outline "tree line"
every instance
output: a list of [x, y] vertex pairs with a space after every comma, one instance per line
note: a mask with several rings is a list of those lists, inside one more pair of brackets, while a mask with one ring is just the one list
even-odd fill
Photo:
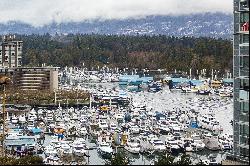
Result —
[[72, 34], [61, 36], [58, 35], [52, 36], [48, 34], [40, 35], [32, 34], [34, 35], [17, 35], [20, 40], [23, 40], [24, 44], [23, 49], [23, 66], [40, 66], [44, 63], [50, 65], [62, 67], [69, 66], [74, 66], [81, 67], [84, 62], [85, 67], [89, 68], [106, 65], [110, 67], [127, 68], [138, 68], [139, 70], [144, 68], [153, 69], [165, 69], [169, 71], [179, 70], [182, 71], [189, 71], [190, 67], [194, 72], [197, 70], [207, 69], [208, 72], [212, 69], [222, 71], [232, 71], [233, 57], [233, 50], [231, 40], [218, 39], [203, 37], [198, 38], [192, 37], [176, 37], [161, 35], [149, 36], [143, 35], [134, 36], [122, 35]]

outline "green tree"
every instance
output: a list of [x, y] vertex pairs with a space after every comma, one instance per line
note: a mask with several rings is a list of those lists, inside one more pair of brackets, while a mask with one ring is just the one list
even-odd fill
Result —
[[188, 155], [183, 154], [180, 159], [179, 161], [178, 159], [178, 161], [173, 164], [175, 165], [190, 165], [191, 163], [190, 156]]
[[18, 159], [10, 157], [0, 157], [0, 165], [43, 165], [43, 158], [39, 156], [24, 156], [26, 157], [22, 157]]
[[18, 38], [23, 41], [23, 66], [36, 66], [45, 63], [48, 65], [52, 65], [61, 67], [70, 66], [81, 66], [83, 62], [90, 69], [97, 66], [103, 66], [125, 68], [123, 67], [136, 68], [142, 68], [147, 67], [150, 69], [164, 68], [170, 71], [175, 69], [187, 72], [191, 67], [194, 71], [212, 67], [215, 70], [220, 70], [222, 74], [226, 70], [232, 70], [233, 57], [232, 55], [233, 51], [231, 41], [227, 40], [209, 38], [205, 37], [196, 38], [192, 37], [174, 37], [162, 35], [146, 36], [147, 35], [140, 36], [110, 35], [84, 34], [80, 34], [64, 36], [59, 36], [53, 37], [48, 34], [42, 35], [19, 35]]
[[186, 155], [183, 155], [175, 161], [175, 157], [172, 156], [168, 154], [167, 155], [161, 154], [163, 155], [158, 156], [157, 161], [155, 161], [155, 165], [190, 165], [191, 163], [190, 156]]
[[174, 159], [176, 159], [172, 156], [168, 154], [167, 155], [163, 154], [157, 157], [157, 161], [155, 161], [155, 165], [173, 165], [174, 163]]
[[113, 155], [111, 159], [106, 161], [105, 165], [129, 165], [131, 162], [124, 152], [120, 152], [116, 153], [115, 155]]

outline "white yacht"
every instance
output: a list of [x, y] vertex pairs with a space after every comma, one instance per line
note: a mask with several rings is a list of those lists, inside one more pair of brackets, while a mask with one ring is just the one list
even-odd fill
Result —
[[139, 134], [140, 132], [140, 128], [136, 125], [132, 125], [131, 127], [130, 125], [129, 132], [132, 134]]
[[44, 164], [47, 165], [59, 165], [59, 162], [60, 158], [56, 156], [51, 155], [51, 156], [46, 157], [44, 160]]
[[88, 133], [87, 129], [85, 128], [87, 127], [82, 127], [80, 130], [80, 135], [82, 136], [86, 136]]
[[151, 139], [150, 142], [156, 152], [162, 152], [166, 150], [166, 147], [164, 143], [159, 139]]
[[108, 130], [108, 126], [107, 122], [102, 120], [102, 122], [101, 120], [98, 124], [100, 129], [101, 128], [103, 130]]
[[18, 119], [14, 114], [11, 119], [11, 123], [16, 124], [18, 123]]
[[181, 140], [183, 145], [182, 146], [186, 152], [192, 152], [196, 151], [196, 147], [194, 143], [193, 139], [189, 138], [182, 138]]
[[19, 118], [19, 123], [23, 123], [22, 124], [26, 122], [26, 119], [24, 115], [20, 115]]
[[69, 155], [73, 153], [72, 149], [69, 144], [68, 142], [63, 142], [65, 141], [61, 142], [61, 147], [58, 149], [60, 154], [63, 155]]
[[192, 143], [196, 148], [197, 151], [203, 150], [205, 147], [205, 146], [204, 142], [200, 139], [193, 139], [193, 143]]
[[139, 141], [134, 140], [131, 140], [127, 141], [127, 142], [124, 147], [124, 149], [130, 152], [131, 153], [135, 154], [139, 154], [140, 152], [140, 145]]
[[233, 147], [231, 143], [227, 140], [225, 140], [219, 139], [219, 145], [222, 151], [223, 149], [223, 151], [226, 150], [231, 150]]
[[168, 127], [167, 123], [159, 123], [158, 125], [161, 132], [164, 133], [169, 133], [170, 131], [169, 127]]
[[166, 150], [171, 153], [173, 154], [177, 154], [181, 152], [182, 150], [180, 146], [179, 145], [179, 141], [175, 140], [170, 140], [166, 141]]
[[125, 116], [121, 113], [117, 113], [115, 116], [115, 117], [117, 121], [123, 121], [124, 117]]
[[111, 132], [113, 132], [118, 128], [116, 124], [111, 122], [109, 125], [109, 128]]
[[106, 142], [100, 142], [98, 145], [97, 150], [100, 155], [104, 158], [111, 158], [113, 153], [113, 150], [110, 144]]
[[194, 88], [187, 87], [184, 87], [180, 89], [183, 91], [181, 92], [188, 93], [197, 93], [199, 89], [197, 88], [192, 87]]
[[61, 142], [59, 141], [58, 140], [56, 135], [56, 138], [52, 138], [51, 142], [50, 140], [50, 145], [54, 147], [56, 150], [60, 148], [61, 146]]
[[77, 156], [82, 156], [86, 155], [87, 150], [86, 152], [85, 148], [86, 150], [86, 145], [80, 141], [77, 140], [73, 142], [72, 146], [73, 150], [73, 154]]
[[53, 156], [57, 155], [57, 150], [51, 145], [49, 145], [45, 147], [45, 151], [44, 152], [45, 156]]

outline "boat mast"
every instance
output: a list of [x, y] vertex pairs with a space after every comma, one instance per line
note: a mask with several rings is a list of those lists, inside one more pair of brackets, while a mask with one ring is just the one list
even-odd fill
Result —
[[6, 95], [5, 88], [5, 84], [3, 84], [3, 99], [2, 103], [3, 111], [3, 126], [2, 141], [2, 154], [5, 158], [5, 147], [4, 143], [5, 139], [5, 118], [6, 120], [5, 113], [5, 101]]

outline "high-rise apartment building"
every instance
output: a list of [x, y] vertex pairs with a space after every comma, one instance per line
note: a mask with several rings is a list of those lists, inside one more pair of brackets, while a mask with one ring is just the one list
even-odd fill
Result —
[[234, 143], [233, 156], [242, 161], [249, 161], [249, 0], [234, 0], [234, 40], [233, 44], [234, 50], [234, 68], [233, 66], [234, 74], [234, 131]]
[[21, 67], [22, 61], [22, 52], [23, 42], [21, 41], [16, 40], [15, 35], [6, 35], [2, 37], [2, 42], [0, 42], [0, 67], [12, 68], [13, 67]]

